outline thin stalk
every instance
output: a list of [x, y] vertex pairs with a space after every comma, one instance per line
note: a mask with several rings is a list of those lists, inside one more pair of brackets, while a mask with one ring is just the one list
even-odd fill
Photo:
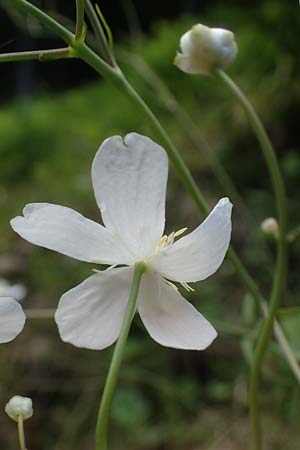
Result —
[[268, 312], [263, 324], [254, 353], [253, 363], [251, 370], [249, 392], [249, 398], [252, 433], [252, 450], [262, 450], [262, 436], [259, 405], [259, 397], [260, 377], [261, 369], [266, 349], [272, 333], [274, 319], [275, 319], [285, 287], [286, 282], [287, 264], [287, 210], [285, 189], [277, 158], [271, 143], [263, 126], [258, 116], [249, 101], [232, 79], [224, 72], [220, 69], [216, 69], [217, 78], [221, 80], [231, 91], [235, 96], [243, 108], [246, 114], [260, 145], [270, 174], [275, 195], [277, 209], [279, 220], [279, 234], [277, 242], [277, 259], [276, 266]]
[[114, 393], [117, 383], [123, 357], [124, 351], [130, 328], [136, 309], [137, 296], [142, 276], [146, 269], [145, 263], [141, 262], [136, 263], [128, 302], [118, 341], [117, 341], [110, 366], [105, 385], [100, 405], [96, 429], [96, 450], [107, 450], [107, 429], [109, 416]]
[[18, 418], [18, 434], [19, 438], [20, 450], [26, 450], [25, 436], [24, 429], [24, 420], [22, 415], [19, 415]]
[[273, 147], [260, 119], [251, 104], [247, 98], [233, 80], [221, 69], [216, 69], [216, 75], [231, 91], [233, 93], [245, 112], [255, 134], [260, 144], [268, 169], [270, 174], [274, 192], [275, 194], [277, 208], [279, 219], [279, 232], [286, 242], [287, 228], [287, 216], [286, 197], [284, 184], [276, 155], [274, 151]]
[[[10, 0], [14, 5], [33, 16], [54, 33], [59, 35], [67, 44], [73, 47], [73, 52], [107, 80], [117, 87], [125, 95], [130, 99], [133, 104], [148, 120], [159, 139], [165, 147], [170, 159], [178, 171], [184, 185], [193, 198], [200, 213], [205, 215], [209, 212], [207, 206], [201, 193], [184, 162], [175, 146], [171, 141], [155, 116], [139, 95], [128, 82], [118, 67], [112, 67], [100, 57], [84, 43], [76, 43], [74, 35], [64, 27], [46, 14], [25, 0]], [[228, 257], [245, 287], [253, 296], [259, 305], [265, 300], [258, 288], [255, 282], [245, 268], [232, 247], [228, 253]]]
[[85, 29], [84, 20], [84, 16], [85, 0], [76, 0], [76, 23], [75, 40], [78, 41], [82, 40], [84, 36], [85, 32], [84, 27]]
[[101, 55], [105, 60], [108, 63], [112, 66], [116, 66], [116, 64], [114, 56], [109, 45], [102, 26], [100, 22], [96, 12], [90, 0], [86, 0], [86, 13], [88, 17], [95, 35], [101, 54]]
[[0, 54], [0, 62], [11, 62], [16, 61], [33, 60], [46, 61], [73, 57], [72, 50], [69, 46], [64, 48], [52, 49], [17, 52]]

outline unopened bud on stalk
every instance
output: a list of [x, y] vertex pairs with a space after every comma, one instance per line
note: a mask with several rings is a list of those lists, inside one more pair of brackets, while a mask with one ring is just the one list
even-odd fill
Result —
[[17, 395], [12, 397], [6, 405], [5, 410], [9, 417], [15, 421], [18, 422], [20, 416], [24, 420], [28, 419], [28, 418], [32, 417], [33, 414], [32, 401], [30, 398]]
[[277, 238], [279, 228], [278, 223], [276, 219], [272, 217], [268, 217], [270, 218], [266, 218], [261, 224], [261, 227], [262, 231], [266, 234], [274, 237]]
[[180, 40], [180, 50], [175, 57], [174, 64], [183, 71], [192, 74], [199, 74], [212, 75], [214, 68], [218, 67], [225, 70], [235, 58], [238, 50], [233, 33], [229, 30], [218, 28], [210, 28], [201, 24], [197, 24], [190, 30], [183, 35]]

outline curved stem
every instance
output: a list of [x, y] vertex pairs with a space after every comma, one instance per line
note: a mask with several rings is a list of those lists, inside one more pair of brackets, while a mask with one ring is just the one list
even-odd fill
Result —
[[122, 361], [126, 342], [129, 332], [130, 326], [136, 310], [136, 305], [139, 287], [140, 286], [141, 278], [146, 269], [145, 263], [141, 262], [135, 263], [135, 269], [128, 302], [126, 309], [124, 318], [119, 337], [113, 355], [102, 397], [99, 410], [96, 431], [96, 450], [107, 450], [107, 427], [113, 396], [115, 390]]
[[253, 364], [251, 370], [249, 392], [249, 399], [252, 430], [252, 446], [253, 450], [262, 450], [262, 436], [259, 409], [258, 405], [259, 401], [259, 393], [260, 373], [265, 352], [272, 332], [273, 324], [285, 287], [287, 267], [287, 210], [285, 189], [277, 158], [271, 143], [259, 118], [249, 101], [229, 76], [220, 69], [216, 69], [216, 74], [219, 79], [226, 84], [236, 97], [243, 108], [247, 116], [255, 134], [260, 144], [271, 178], [275, 195], [278, 215], [279, 217], [279, 234], [277, 244], [277, 260], [268, 312], [262, 327], [254, 354]]
[[279, 230], [282, 236], [285, 231], [284, 237], [286, 241], [287, 221], [287, 213], [285, 189], [278, 162], [275, 152], [267, 134], [257, 114], [249, 101], [240, 89], [228, 75], [222, 69], [216, 69], [216, 75], [232, 92], [243, 108], [246, 114], [256, 136], [260, 144], [271, 178], [276, 199], [277, 209], [279, 217]]

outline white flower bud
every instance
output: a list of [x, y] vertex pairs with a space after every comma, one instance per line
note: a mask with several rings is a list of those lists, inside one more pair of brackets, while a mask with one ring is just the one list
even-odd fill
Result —
[[9, 417], [15, 421], [18, 422], [18, 417], [21, 417], [20, 416], [25, 420], [33, 416], [32, 400], [30, 398], [17, 395], [12, 397], [6, 405], [5, 410]]
[[200, 74], [211, 75], [215, 66], [225, 70], [235, 58], [238, 50], [233, 33], [228, 30], [217, 28], [210, 28], [201, 24], [197, 24], [190, 30], [183, 35], [180, 40], [180, 50], [175, 57], [174, 64], [183, 71], [192, 74]]
[[268, 235], [273, 235], [271, 236], [277, 237], [279, 228], [278, 223], [276, 219], [272, 217], [268, 217], [270, 218], [266, 218], [261, 224], [261, 228], [264, 233]]

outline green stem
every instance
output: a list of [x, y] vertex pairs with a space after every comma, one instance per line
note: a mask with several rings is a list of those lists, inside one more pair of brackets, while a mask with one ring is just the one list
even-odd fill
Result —
[[105, 60], [108, 63], [112, 66], [116, 66], [116, 62], [114, 56], [108, 43], [102, 26], [100, 22], [96, 12], [90, 0], [86, 0], [86, 12], [91, 24], [92, 28], [94, 31], [97, 42], [100, 49], [101, 55]]
[[271, 178], [276, 199], [277, 208], [279, 217], [279, 230], [282, 236], [284, 231], [285, 233], [283, 237], [286, 241], [287, 221], [287, 214], [285, 189], [278, 162], [275, 152], [266, 132], [257, 114], [247, 98], [240, 89], [226, 73], [220, 69], [216, 69], [216, 76], [228, 87], [235, 96], [244, 110], [256, 136], [260, 144]]
[[23, 417], [24, 416], [20, 415], [18, 417], [18, 433], [20, 446], [20, 450], [26, 450], [25, 436], [24, 429], [24, 422]]
[[85, 0], [76, 0], [76, 26], [75, 37], [76, 41], [80, 41], [83, 37], [85, 32], [84, 29], [84, 16]]
[[8, 53], [0, 54], [0, 63], [3, 62], [21, 61], [26, 60], [33, 60], [46, 61], [59, 59], [72, 57], [72, 49], [67, 47], [65, 48], [42, 50], [26, 51], [22, 52]]
[[[118, 67], [112, 67], [101, 58], [84, 43], [76, 43], [74, 35], [53, 19], [25, 0], [10, 0], [14, 5], [35, 17], [39, 21], [53, 32], [61, 37], [69, 45], [73, 47], [74, 54], [81, 57], [84, 61], [110, 82], [119, 88], [120, 91], [128, 97], [133, 103], [150, 122], [154, 130], [167, 151], [170, 158], [177, 169], [186, 188], [193, 198], [201, 214], [208, 214], [208, 209], [203, 197], [184, 162], [175, 146], [171, 142], [166, 133], [152, 112], [138, 94], [128, 82]], [[262, 309], [262, 300], [266, 303], [255, 282], [251, 277], [245, 268], [234, 250], [231, 248], [228, 254], [230, 260], [245, 287], [254, 297]], [[295, 362], [294, 367], [298, 364]]]
[[124, 318], [119, 337], [113, 355], [104, 389], [99, 411], [96, 429], [96, 450], [107, 450], [107, 426], [114, 392], [116, 387], [122, 361], [126, 342], [128, 337], [130, 326], [135, 313], [138, 293], [139, 288], [142, 276], [146, 269], [145, 263], [141, 262], [135, 263], [135, 269], [128, 302], [126, 309]]
[[277, 259], [276, 266], [268, 312], [262, 327], [258, 340], [254, 355], [253, 364], [251, 370], [249, 392], [249, 398], [252, 432], [252, 450], [262, 450], [262, 436], [259, 406], [259, 396], [260, 374], [265, 352], [272, 332], [274, 320], [285, 288], [287, 267], [287, 210], [285, 189], [277, 158], [271, 143], [259, 118], [252, 106], [239, 88], [227, 74], [218, 68], [216, 72], [217, 77], [231, 90], [243, 108], [246, 114], [256, 136], [260, 144], [271, 178], [275, 195], [278, 215], [279, 219], [279, 234], [277, 244]]

